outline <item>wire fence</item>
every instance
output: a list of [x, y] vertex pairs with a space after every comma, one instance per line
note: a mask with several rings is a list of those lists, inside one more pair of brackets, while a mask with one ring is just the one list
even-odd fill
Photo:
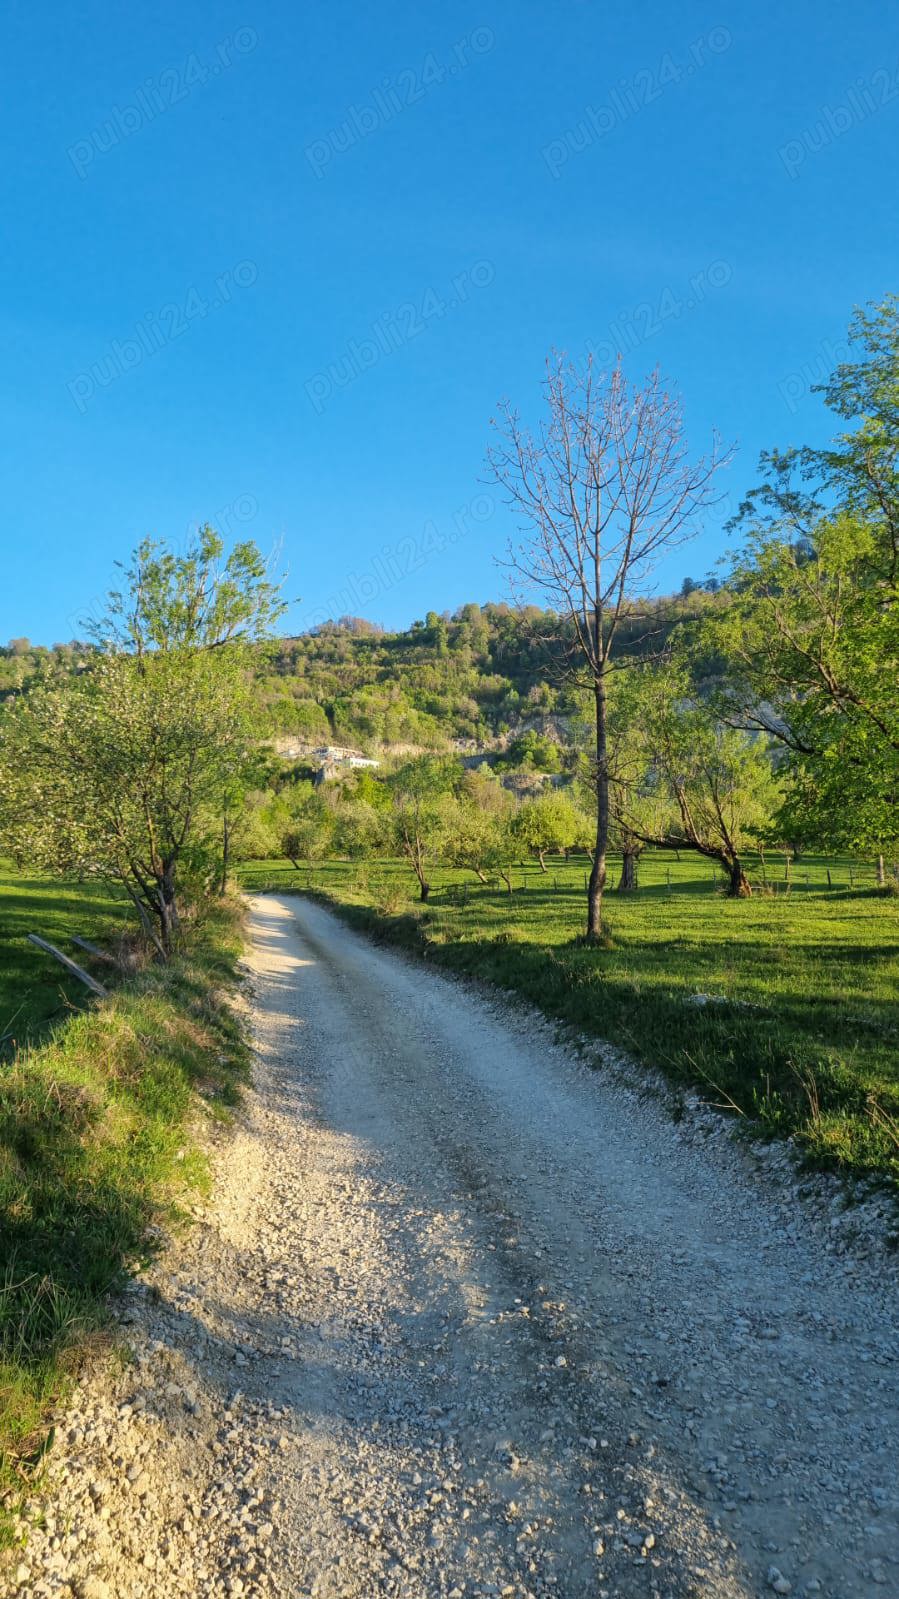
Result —
[[[833, 894], [862, 893], [878, 888], [899, 893], [899, 863], [840, 857], [829, 858], [788, 855], [749, 855], [743, 863], [753, 894], [775, 898], [808, 893]], [[435, 901], [457, 908], [499, 896], [535, 904], [549, 896], [578, 896], [588, 892], [589, 862], [555, 859], [542, 868], [537, 861], [520, 862], [484, 874], [487, 881], [480, 881], [475, 874], [435, 867], [427, 902], [433, 907]], [[348, 889], [393, 914], [417, 902], [419, 895], [405, 863], [398, 859], [363, 862], [344, 860], [309, 863], [300, 870], [284, 868], [282, 886], [310, 890]], [[684, 856], [667, 858], [660, 854], [637, 859], [630, 895], [645, 893], [671, 895], [726, 892], [728, 876], [716, 862]], [[621, 867], [620, 856], [609, 859], [606, 892], [617, 890]]]

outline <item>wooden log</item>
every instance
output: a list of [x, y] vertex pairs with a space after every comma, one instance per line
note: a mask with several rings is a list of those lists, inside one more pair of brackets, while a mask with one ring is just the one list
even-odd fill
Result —
[[99, 997], [106, 997], [108, 990], [99, 982], [51, 943], [38, 935], [31, 933], [26, 936], [30, 942], [47, 952], [75, 976], [92, 992]]
[[118, 968], [119, 963], [115, 956], [89, 940], [79, 935], [72, 935], [71, 942], [100, 961]]

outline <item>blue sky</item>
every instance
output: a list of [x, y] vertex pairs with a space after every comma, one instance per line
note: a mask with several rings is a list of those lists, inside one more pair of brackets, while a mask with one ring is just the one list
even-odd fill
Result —
[[[810, 387], [842, 354], [851, 305], [898, 288], [895, 177], [899, 132], [899, 27], [881, 0], [715, 3], [469, 0], [364, 7], [345, 0], [225, 4], [167, 0], [141, 9], [82, 0], [78, 6], [8, 7], [5, 58], [0, 400], [5, 482], [0, 638], [24, 634], [44, 643], [70, 638], [113, 579], [113, 565], [147, 532], [181, 545], [199, 520], [282, 551], [296, 628], [339, 609], [394, 625], [470, 600], [505, 597], [496, 562], [510, 531], [507, 513], [483, 478], [489, 417], [503, 394], [534, 413], [546, 351], [622, 350], [634, 376], [658, 364], [681, 387], [693, 445], [705, 449], [713, 427], [741, 446], [725, 485], [735, 500], [751, 481], [761, 447], [823, 438], [828, 421]], [[664, 588], [709, 570], [724, 548], [720, 526], [710, 526], [659, 575]]]

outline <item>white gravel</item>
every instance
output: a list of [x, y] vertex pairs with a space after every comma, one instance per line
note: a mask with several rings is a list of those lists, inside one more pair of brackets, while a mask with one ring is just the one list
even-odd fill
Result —
[[320, 907], [298, 898], [259, 898], [251, 904], [258, 1074], [247, 1117], [219, 1151], [216, 1194], [201, 1224], [169, 1250], [119, 1311], [130, 1361], [99, 1355], [61, 1417], [50, 1517], [0, 1579], [0, 1591], [50, 1599], [167, 1599], [168, 1595], [265, 1595], [351, 1599], [550, 1595], [558, 1599], [796, 1594], [835, 1599], [899, 1595], [896, 1269], [893, 1257], [848, 1249], [842, 1219], [800, 1200], [789, 1183], [701, 1121], [676, 1126], [660, 1103], [622, 1082], [621, 1067], [598, 1073], [555, 1042], [548, 1023], [369, 944]]

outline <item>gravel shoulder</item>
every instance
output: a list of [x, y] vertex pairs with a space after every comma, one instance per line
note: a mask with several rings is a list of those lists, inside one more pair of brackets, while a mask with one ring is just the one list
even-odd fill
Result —
[[558, 1599], [760, 1599], [771, 1592], [839, 1599], [899, 1593], [896, 1260], [842, 1248], [827, 1215], [803, 1210], [787, 1182], [766, 1181], [754, 1157], [721, 1136], [702, 1141], [614, 1071], [596, 1072], [556, 1042], [549, 1023], [368, 943], [321, 906], [299, 898], [259, 897], [250, 905], [257, 1073], [246, 1117], [218, 1153], [216, 1193], [200, 1225], [169, 1249], [118, 1309], [122, 1355], [99, 1354], [60, 1420], [52, 1510], [0, 1592], [91, 1599], [240, 1594], [349, 1599], [554, 1595]]

